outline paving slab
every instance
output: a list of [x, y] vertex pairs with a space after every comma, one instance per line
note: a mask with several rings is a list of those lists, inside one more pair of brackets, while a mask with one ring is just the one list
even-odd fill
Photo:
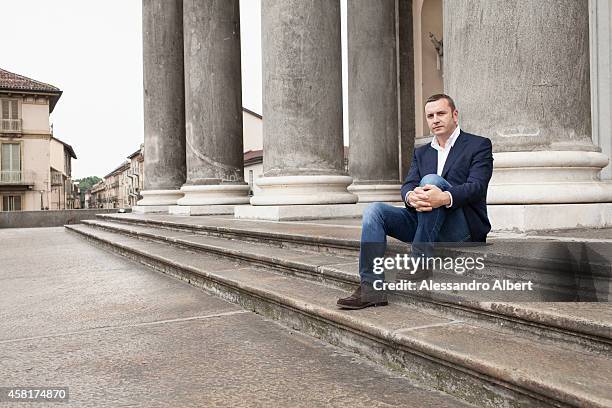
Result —
[[69, 386], [71, 406], [88, 407], [115, 407], [119, 406], [150, 407], [253, 407], [257, 406], [312, 407], [379, 407], [402, 406], [415, 401], [419, 407], [460, 407], [468, 405], [443, 394], [412, 386], [403, 378], [360, 358], [300, 334], [286, 330], [252, 313], [186, 321], [168, 322], [145, 326], [118, 327], [102, 332], [74, 334], [70, 336], [0, 344], [0, 353], [3, 357], [3, 384], [56, 384]]
[[[466, 407], [471, 406], [449, 395], [418, 386], [396, 373], [346, 351], [278, 325], [274, 322], [205, 293], [192, 286], [100, 249], [59, 228], [0, 230], [0, 260], [0, 360], [2, 364], [1, 386], [69, 386], [70, 406], [87, 407], [203, 407], [242, 407], [265, 406], [308, 407], [383, 407], [415, 405], [421, 407]], [[42, 407], [45, 403], [0, 403], [0, 407]], [[159, 244], [158, 253], [169, 256], [174, 249]], [[212, 257], [202, 262], [212, 269], [220, 267]]]
[[138, 264], [125, 260], [107, 252], [101, 251], [65, 232], [63, 227], [40, 229], [20, 229], [0, 230], [0, 238], [4, 244], [0, 248], [0, 278], [2, 295], [0, 299], [0, 340], [29, 337], [76, 331], [98, 327], [129, 324], [201, 315], [238, 310], [236, 306], [194, 290], [183, 283], [152, 272]]

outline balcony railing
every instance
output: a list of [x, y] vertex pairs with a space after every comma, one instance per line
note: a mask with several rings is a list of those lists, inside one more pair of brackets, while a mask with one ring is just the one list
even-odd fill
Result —
[[7, 184], [18, 185], [34, 185], [34, 177], [32, 173], [28, 172], [7, 170], [2, 170], [0, 173], [0, 184], [7, 185]]
[[63, 183], [63, 176], [61, 173], [57, 172], [51, 172], [51, 185], [53, 186], [62, 185]]
[[21, 133], [22, 129], [22, 120], [20, 119], [0, 119], [0, 133]]

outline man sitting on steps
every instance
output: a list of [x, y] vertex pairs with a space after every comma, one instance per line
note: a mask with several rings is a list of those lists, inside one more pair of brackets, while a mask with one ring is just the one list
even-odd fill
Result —
[[373, 259], [384, 256], [387, 235], [411, 244], [413, 256], [433, 256], [433, 242], [484, 242], [491, 227], [487, 216], [486, 199], [488, 185], [493, 171], [492, 145], [490, 139], [463, 132], [458, 125], [458, 112], [451, 97], [444, 94], [437, 94], [428, 98], [425, 105], [426, 120], [433, 136], [432, 142], [415, 149], [411, 167], [400, 191], [406, 208], [395, 207], [384, 203], [374, 203], [367, 207], [363, 214], [359, 265], [360, 285], [352, 295], [338, 300], [337, 305], [342, 308], [359, 309], [371, 306], [382, 306], [387, 304], [386, 294], [374, 289], [374, 282], [383, 278], [373, 272]]

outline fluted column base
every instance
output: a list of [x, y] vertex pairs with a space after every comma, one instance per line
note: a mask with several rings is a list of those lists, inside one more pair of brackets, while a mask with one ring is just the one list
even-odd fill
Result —
[[132, 212], [137, 213], [168, 213], [168, 206], [176, 205], [177, 201], [184, 195], [180, 190], [146, 190], [141, 192], [143, 198], [137, 202], [137, 205], [132, 208]]
[[175, 203], [180, 206], [226, 205], [237, 204], [249, 204], [249, 198], [248, 193], [250, 187], [246, 184], [226, 184], [204, 185], [185, 185], [179, 190], [185, 195]]
[[608, 165], [609, 160], [607, 156], [598, 152], [588, 151], [534, 151], [532, 152], [503, 152], [494, 154], [494, 172], [489, 186], [487, 203], [491, 205], [502, 204], [560, 204], [583, 203], [612, 203], [612, 182], [602, 182], [599, 177], [602, 168]]
[[358, 201], [358, 197], [346, 190], [353, 180], [351, 176], [329, 176], [325, 175], [319, 176], [308, 175], [301, 176], [260, 177], [256, 180], [256, 184], [261, 190], [254, 196], [250, 200], [251, 205], [256, 206], [285, 205], [307, 205], [312, 204], [316, 205], [327, 204], [353, 204]]
[[403, 202], [400, 191], [401, 187], [401, 184], [377, 184], [373, 183], [369, 184], [360, 184], [354, 183], [348, 187], [348, 191], [357, 196], [359, 203], [378, 202]]
[[599, 228], [607, 228], [612, 227], [612, 203], [575, 203], [569, 204], [494, 205], [487, 205], [488, 216], [491, 223], [493, 232], [501, 231], [520, 232], [572, 229]]
[[246, 204], [250, 203], [248, 194], [249, 188], [248, 184], [213, 184], [211, 185], [184, 185], [180, 191], [184, 193], [184, 197], [178, 200], [176, 205], [169, 207], [168, 212], [173, 215], [191, 216], [202, 215], [214, 215], [233, 214], [235, 205]]

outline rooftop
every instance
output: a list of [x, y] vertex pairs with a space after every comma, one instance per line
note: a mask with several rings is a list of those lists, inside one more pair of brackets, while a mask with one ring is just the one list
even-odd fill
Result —
[[129, 168], [130, 164], [128, 161], [124, 161], [124, 162], [112, 171], [105, 176], [104, 175], [104, 179], [120, 173], [124, 170], [128, 168]]
[[72, 146], [53, 136], [51, 140], [55, 140], [62, 144], [69, 153], [72, 158], [77, 159], [77, 157]]
[[0, 91], [23, 91], [47, 95], [51, 95], [50, 102], [50, 111], [52, 112], [62, 93], [60, 89], [52, 85], [42, 82], [14, 73], [5, 70], [0, 68]]
[[263, 150], [250, 150], [248, 151], [243, 153], [243, 161], [245, 166], [246, 166], [263, 162]]
[[140, 148], [128, 156], [127, 157], [127, 158], [132, 159], [137, 156], [140, 155], [142, 155], [142, 147]]

